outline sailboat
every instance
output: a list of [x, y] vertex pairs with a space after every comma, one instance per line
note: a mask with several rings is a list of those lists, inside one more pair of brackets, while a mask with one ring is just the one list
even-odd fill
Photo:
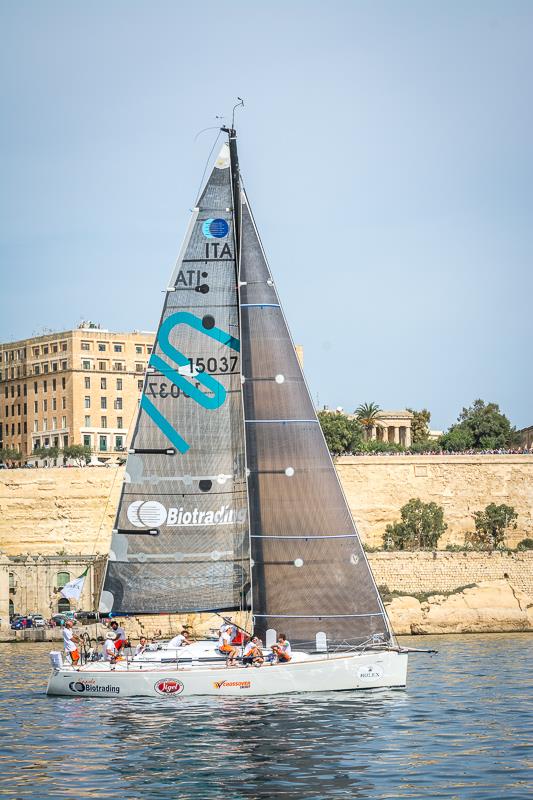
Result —
[[242, 664], [229, 668], [210, 639], [181, 649], [169, 659], [71, 665], [54, 656], [47, 692], [52, 695], [118, 696], [205, 695], [259, 695], [406, 686], [408, 651], [396, 641], [333, 464], [293, 344], [240, 173], [235, 126], [221, 128], [227, 136], [194, 209], [173, 274], [169, 282], [132, 437], [101, 598], [100, 612], [114, 617], [149, 614], [244, 613], [247, 633], [257, 635], [268, 649], [282, 631], [293, 645], [293, 659], [251, 670]]

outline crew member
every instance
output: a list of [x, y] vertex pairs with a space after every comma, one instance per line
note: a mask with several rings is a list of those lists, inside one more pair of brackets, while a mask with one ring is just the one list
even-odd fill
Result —
[[284, 633], [279, 633], [277, 643], [278, 644], [272, 645], [272, 651], [276, 654], [279, 663], [288, 663], [292, 657], [291, 646]]
[[66, 620], [63, 629], [63, 639], [65, 652], [75, 667], [78, 664], [80, 656], [78, 648], [80, 641], [79, 637], [72, 632], [73, 624], [72, 620]]
[[118, 652], [125, 646], [126, 642], [126, 634], [124, 628], [118, 624], [116, 620], [111, 621], [111, 628], [115, 635], [115, 640], [114, 642], [116, 651]]
[[192, 641], [188, 637], [188, 631], [185, 629], [183, 629], [180, 634], [179, 634], [173, 638], [165, 645], [165, 649], [170, 649], [179, 648], [183, 646], [192, 644]]
[[236, 666], [236, 660], [238, 652], [236, 648], [232, 647], [231, 643], [231, 634], [229, 629], [232, 626], [227, 626], [225, 630], [220, 633], [218, 644], [219, 651], [226, 656], [226, 666], [231, 667]]
[[258, 637], [254, 636], [244, 647], [243, 658], [243, 664], [248, 666], [251, 664], [259, 668], [264, 662], [264, 658], [261, 646], [261, 642]]
[[137, 656], [143, 654], [146, 650], [148, 646], [148, 642], [146, 637], [145, 636], [141, 636], [139, 642], [139, 643], [136, 648], [135, 651], [134, 655]]
[[112, 631], [108, 631], [106, 638], [103, 644], [102, 652], [103, 660], [112, 664], [115, 664], [117, 660], [116, 639], [116, 634]]

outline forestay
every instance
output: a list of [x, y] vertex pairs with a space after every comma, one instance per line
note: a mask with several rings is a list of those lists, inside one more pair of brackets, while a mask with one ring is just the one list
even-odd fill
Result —
[[167, 292], [132, 439], [101, 600], [101, 611], [115, 614], [201, 611], [239, 608], [243, 605], [249, 584], [249, 549], [240, 369], [239, 319], [232, 214], [231, 172], [228, 146], [224, 146], [193, 214], [189, 229]]

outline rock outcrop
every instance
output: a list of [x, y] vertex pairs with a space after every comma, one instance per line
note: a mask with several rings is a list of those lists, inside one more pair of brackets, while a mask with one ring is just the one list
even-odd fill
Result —
[[407, 596], [396, 597], [386, 605], [394, 630], [398, 634], [436, 634], [533, 631], [533, 597], [516, 588], [506, 580], [483, 582], [448, 595], [432, 595], [422, 602], [415, 597]]

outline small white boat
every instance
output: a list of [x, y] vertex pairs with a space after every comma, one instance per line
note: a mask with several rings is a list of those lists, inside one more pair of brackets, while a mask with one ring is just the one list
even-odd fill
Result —
[[[159, 650], [113, 667], [95, 662], [75, 668], [54, 661], [48, 694], [98, 696], [248, 694], [257, 695], [406, 686], [407, 652], [398, 647], [331, 458], [293, 344], [240, 175], [233, 123], [212, 171], [198, 199], [178, 260], [169, 283], [132, 438], [101, 597], [100, 612], [115, 617], [132, 615], [248, 612], [247, 634], [256, 634], [269, 647], [283, 630], [295, 651], [290, 663], [229, 668], [210, 640], [176, 650]], [[293, 230], [304, 252], [312, 252], [313, 230], [320, 224], [311, 211], [307, 227]], [[335, 265], [325, 260], [325, 278], [335, 280]], [[314, 323], [327, 330], [327, 309]]]

